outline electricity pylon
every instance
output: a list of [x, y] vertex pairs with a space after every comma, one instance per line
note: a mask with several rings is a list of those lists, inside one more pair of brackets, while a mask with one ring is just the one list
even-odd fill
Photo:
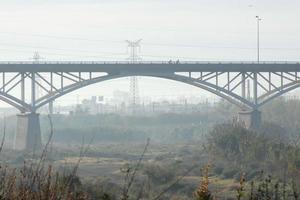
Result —
[[[136, 108], [139, 103], [139, 95], [138, 84], [138, 80], [136, 76], [132, 76], [134, 77], [130, 77], [130, 103], [132, 107], [134, 113], [136, 112]], [[129, 51], [129, 56], [128, 60], [133, 64], [137, 62], [138, 60], [142, 60], [141, 59], [137, 54], [141, 47], [140, 45], [141, 39], [136, 41], [132, 41], [126, 40], [126, 41], [128, 44], [128, 48], [130, 52]]]

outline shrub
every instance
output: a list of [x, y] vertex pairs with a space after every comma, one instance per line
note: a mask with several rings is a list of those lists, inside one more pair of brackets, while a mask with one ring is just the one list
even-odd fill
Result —
[[239, 170], [238, 170], [234, 168], [226, 168], [225, 170], [224, 168], [223, 174], [222, 172], [223, 177], [227, 179], [230, 178], [234, 178], [235, 175], [239, 173]]
[[163, 184], [167, 183], [171, 181], [175, 178], [175, 174], [170, 167], [171, 166], [164, 166], [156, 164], [149, 164], [151, 165], [146, 165], [144, 168], [144, 172], [148, 177], [152, 183], [157, 184]]
[[218, 175], [221, 175], [224, 169], [224, 167], [222, 166], [216, 166], [214, 169], [214, 173]]

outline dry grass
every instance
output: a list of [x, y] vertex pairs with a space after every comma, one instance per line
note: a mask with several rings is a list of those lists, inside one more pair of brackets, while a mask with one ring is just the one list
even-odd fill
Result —
[[203, 168], [203, 177], [198, 188], [197, 189], [194, 194], [196, 200], [211, 200], [213, 198], [211, 193], [209, 189], [209, 175], [210, 165], [208, 165]]
[[[53, 133], [52, 122], [49, 116], [51, 127], [51, 133], [48, 141], [39, 159], [32, 160], [28, 163], [24, 162], [23, 167], [19, 168], [12, 168], [0, 163], [0, 200], [4, 199], [13, 200], [17, 199], [28, 200], [82, 200], [91, 199], [77, 176], [78, 167], [81, 162], [96, 165], [103, 161], [108, 164], [112, 159], [100, 160], [98, 158], [86, 157], [85, 154], [86, 150], [81, 149], [79, 157], [66, 157], [62, 162], [72, 164], [75, 166], [71, 173], [64, 173], [60, 174], [53, 169], [52, 165], [46, 165], [47, 150]], [[253, 183], [247, 183], [243, 173], [239, 182], [235, 182], [231, 179], [222, 180], [216, 177], [210, 176], [211, 165], [206, 165], [202, 170], [202, 177], [199, 185], [194, 193], [194, 200], [201, 200], [226, 199], [224, 194], [229, 186], [235, 193], [233, 196], [238, 200], [254, 200], [272, 199], [276, 200], [283, 199], [288, 199], [299, 200], [299, 195], [296, 187], [293, 183], [283, 182], [278, 182], [278, 180], [272, 180], [270, 176], [265, 176]], [[117, 199], [127, 200], [136, 199], [136, 200], [143, 199], [143, 185], [140, 185], [140, 191], [137, 196], [130, 195], [138, 175], [137, 171], [142, 167], [141, 164], [150, 142], [148, 140], [140, 157], [135, 165], [129, 165], [121, 170], [124, 172], [124, 184], [121, 193]], [[199, 165], [193, 166], [182, 175], [176, 179], [168, 186], [164, 188], [150, 199], [155, 200], [164, 199], [167, 192], [180, 181], [188, 179], [195, 180], [196, 176], [191, 176], [187, 177], [189, 173]], [[113, 200], [109, 195], [104, 194], [99, 200]], [[219, 191], [215, 191], [216, 189], [210, 185], [220, 185]], [[0, 154], [2, 149], [5, 137], [4, 136], [0, 147]]]
[[[52, 166], [45, 167], [45, 162], [47, 155], [48, 148], [50, 144], [53, 134], [53, 127], [52, 120], [50, 116], [48, 116], [51, 130], [49, 138], [43, 150], [39, 159], [33, 160], [28, 163], [24, 162], [23, 167], [19, 168], [11, 168], [4, 164], [0, 163], [0, 199], [11, 200], [15, 200], [19, 199], [24, 200], [56, 200], [58, 199], [63, 200], [67, 200], [76, 199], [81, 200], [87, 199], [87, 195], [80, 190], [80, 182], [76, 175], [76, 166], [71, 174], [59, 174], [53, 170]], [[1, 151], [3, 146], [5, 137], [5, 125], [4, 127], [4, 137], [3, 137], [0, 149]]]
[[32, 165], [27, 165], [25, 162], [24, 165], [21, 169], [11, 169], [6, 166], [0, 166], [1, 181], [0, 188], [0, 199], [9, 199], [13, 200], [17, 199], [28, 200], [33, 200], [54, 199], [68, 200], [71, 199], [87, 199], [87, 195], [77, 190], [78, 184], [77, 180], [75, 176], [65, 175], [60, 175], [54, 172], [51, 165], [45, 169], [39, 169]]

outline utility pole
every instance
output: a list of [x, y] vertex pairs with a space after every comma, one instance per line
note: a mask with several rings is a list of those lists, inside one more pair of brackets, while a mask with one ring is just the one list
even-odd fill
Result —
[[[139, 96], [138, 85], [138, 81], [136, 76], [132, 76], [134, 77], [130, 77], [130, 103], [132, 107], [133, 113], [137, 112], [136, 111], [136, 107], [139, 103]], [[128, 58], [131, 64], [137, 63], [135, 62], [142, 59], [137, 55], [137, 50], [141, 48], [140, 44], [141, 40], [142, 39], [136, 41], [132, 41], [126, 40], [130, 52], [129, 53], [129, 58]]]
[[257, 61], [259, 64], [260, 60], [260, 22], [262, 19], [258, 16], [256, 16], [257, 24]]

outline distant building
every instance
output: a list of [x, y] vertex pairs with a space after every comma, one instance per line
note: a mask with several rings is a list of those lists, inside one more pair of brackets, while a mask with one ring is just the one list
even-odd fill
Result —
[[79, 112], [79, 110], [88, 114], [97, 114], [101, 112], [102, 104], [104, 97], [102, 96], [93, 96], [89, 99], [83, 99], [80, 105], [77, 105], [77, 109]]

